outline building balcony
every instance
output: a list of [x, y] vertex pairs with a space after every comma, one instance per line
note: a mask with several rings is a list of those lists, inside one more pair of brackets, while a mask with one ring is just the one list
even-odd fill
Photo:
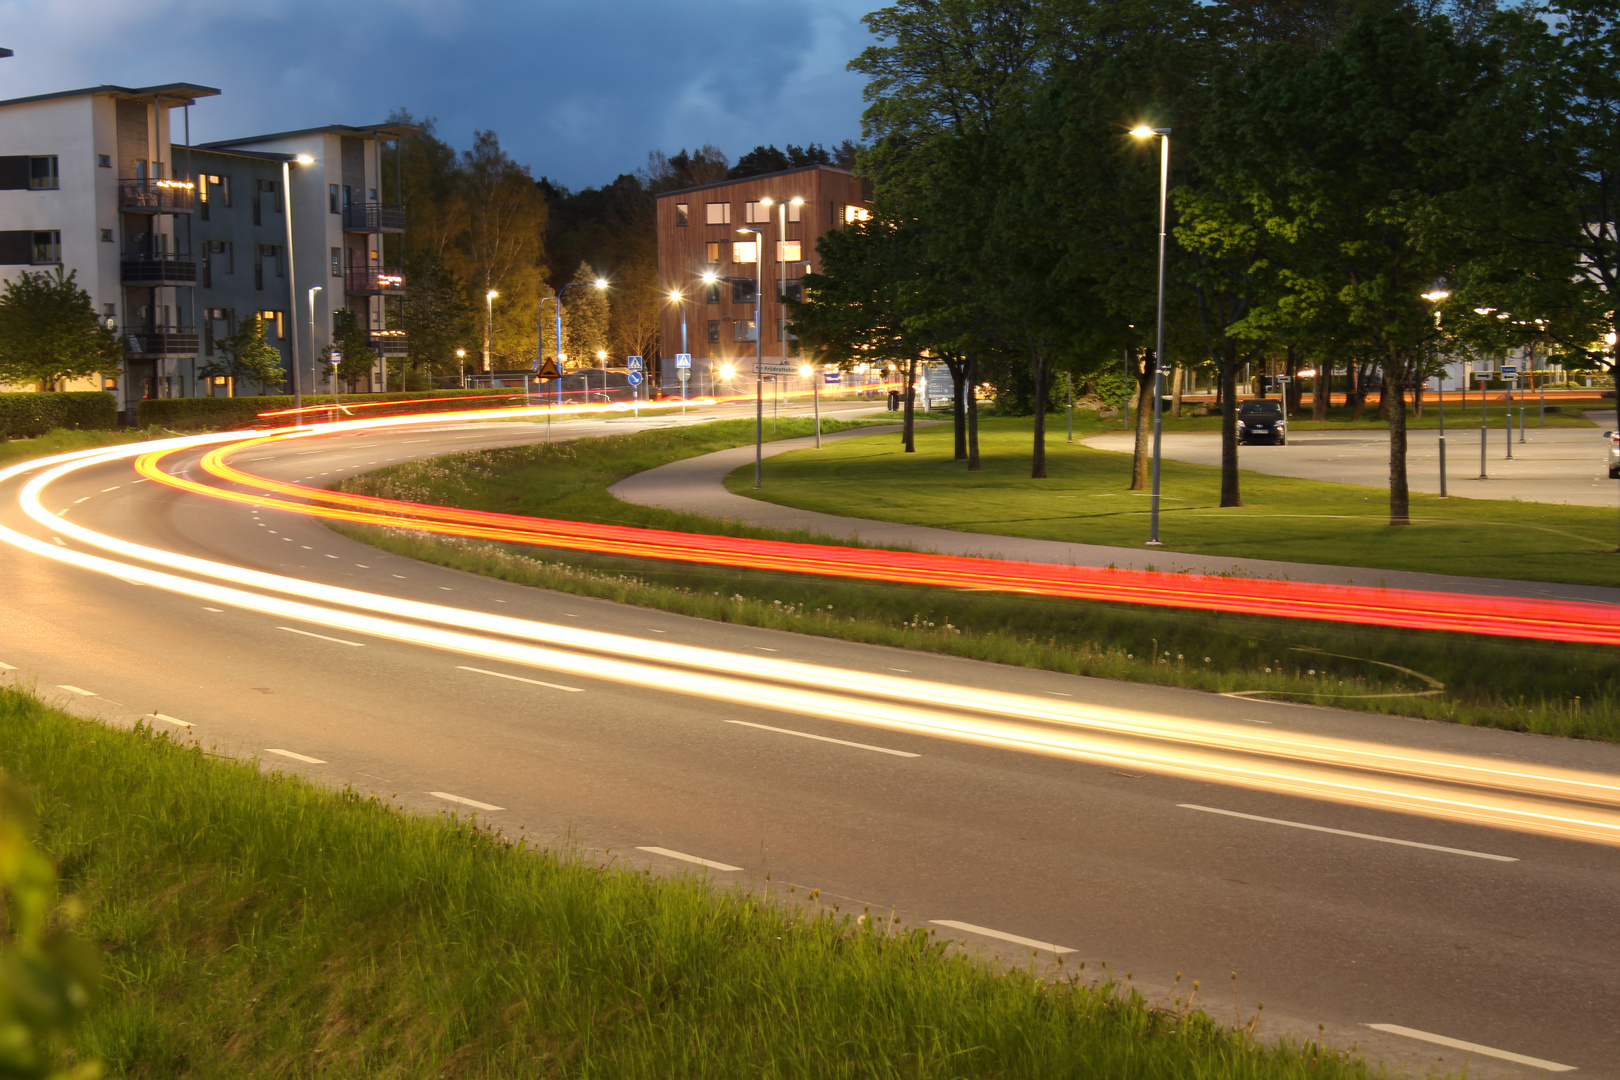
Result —
[[124, 328], [123, 339], [126, 355], [132, 358], [149, 357], [188, 356], [197, 354], [199, 347], [199, 334], [192, 328], [156, 326]]
[[192, 257], [163, 253], [154, 255], [126, 252], [121, 257], [121, 280], [123, 284], [152, 286], [171, 285], [194, 285], [197, 280], [197, 263]]
[[405, 290], [405, 281], [402, 269], [397, 267], [351, 266], [345, 269], [345, 292], [350, 295], [403, 294]]
[[372, 330], [368, 332], [367, 345], [380, 355], [386, 357], [401, 356], [407, 353], [407, 338], [404, 330]]
[[193, 212], [195, 204], [194, 184], [183, 180], [138, 178], [119, 180], [119, 207], [122, 212], [170, 214]]
[[405, 212], [401, 206], [368, 202], [348, 205], [343, 212], [343, 231], [354, 233], [401, 233], [405, 231]]

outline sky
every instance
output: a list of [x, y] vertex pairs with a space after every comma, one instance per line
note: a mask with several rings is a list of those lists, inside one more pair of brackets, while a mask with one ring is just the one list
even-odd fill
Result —
[[860, 135], [862, 77], [844, 70], [848, 61], [873, 40], [859, 18], [883, 0], [706, 0], [702, 3], [626, 0], [0, 0], [0, 44], [16, 54], [0, 61], [0, 99], [110, 83], [134, 87], [184, 81], [222, 90], [191, 109], [192, 139], [199, 142], [336, 123], [361, 125], [381, 121], [397, 107], [435, 119], [438, 135], [459, 149], [469, 146], [474, 129], [492, 129], [515, 160], [574, 189], [603, 184], [644, 164], [649, 151], [717, 144], [733, 161], [758, 144], [834, 144]]

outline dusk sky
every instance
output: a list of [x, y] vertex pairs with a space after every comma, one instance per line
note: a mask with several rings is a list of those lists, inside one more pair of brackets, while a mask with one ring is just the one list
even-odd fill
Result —
[[0, 61], [0, 99], [108, 83], [132, 86], [191, 81], [223, 91], [192, 108], [192, 139], [197, 142], [332, 123], [380, 122], [395, 107], [436, 118], [438, 135], [461, 150], [477, 128], [494, 129], [514, 159], [571, 187], [595, 186], [642, 165], [650, 149], [678, 150], [712, 141], [733, 160], [759, 143], [834, 143], [859, 136], [862, 79], [844, 67], [872, 38], [858, 19], [882, 0], [713, 0], [699, 5], [648, 0], [81, 0], [0, 0], [0, 43], [16, 55]]

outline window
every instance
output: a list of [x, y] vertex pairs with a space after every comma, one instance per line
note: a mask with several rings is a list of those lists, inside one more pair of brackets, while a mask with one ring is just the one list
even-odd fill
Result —
[[368, 200], [374, 203], [378, 201], [378, 193], [377, 189], [368, 189]]
[[262, 290], [264, 286], [264, 268], [266, 260], [273, 260], [274, 273], [276, 277], [283, 277], [285, 273], [281, 247], [277, 245], [256, 245], [255, 270], [255, 290]]
[[53, 190], [59, 188], [58, 175], [58, 158], [53, 155], [29, 158], [30, 176], [30, 188], [34, 190]]
[[753, 280], [745, 278], [739, 278], [732, 281], [732, 303], [751, 304], [755, 302], [756, 294], [756, 284]]
[[204, 331], [204, 354], [210, 356], [214, 355], [216, 338], [228, 336], [231, 332], [230, 325], [231, 313], [230, 309], [218, 308], [206, 308], [203, 327]]
[[234, 273], [234, 241], [204, 241], [205, 252], [212, 252], [213, 262], [222, 273], [229, 274]]
[[329, 184], [329, 212], [332, 214], [339, 214], [341, 209], [340, 198], [340, 187], [336, 184]]
[[32, 264], [55, 264], [61, 262], [60, 232], [56, 230], [36, 231], [32, 233]]
[[274, 212], [280, 213], [282, 209], [279, 185], [274, 181], [256, 178], [252, 205], [253, 213], [253, 223], [257, 225], [262, 224], [262, 210], [265, 196], [270, 195]]
[[264, 323], [264, 330], [266, 338], [280, 338], [284, 337], [283, 312], [276, 310], [259, 310], [256, 314]]
[[735, 241], [733, 245], [732, 259], [735, 263], [744, 264], [751, 264], [757, 262], [757, 244], [753, 241]]
[[870, 220], [870, 212], [864, 208], [852, 205], [845, 205], [843, 215], [845, 224], [857, 222], [864, 222]]
[[787, 221], [790, 223], [800, 223], [803, 206], [802, 202], [798, 203], [789, 201], [787, 208]]
[[100, 230], [100, 238], [102, 242], [111, 243], [115, 242], [114, 234], [114, 230], [105, 228]]
[[803, 298], [802, 279], [786, 279], [781, 286], [781, 298], [800, 302]]
[[731, 221], [731, 204], [726, 202], [707, 203], [706, 209], [707, 213], [706, 222], [711, 225], [729, 225]]
[[713, 265], [717, 265], [721, 262], [722, 254], [722, 246], [724, 242], [711, 241], [706, 243], [706, 257], [709, 264]]
[[719, 344], [721, 340], [720, 320], [708, 320], [708, 341], [712, 344]]
[[216, 205], [230, 207], [230, 197], [229, 176], [204, 174], [199, 176], [197, 186], [199, 215], [201, 220], [206, 221], [210, 220], [212, 206]]
[[750, 224], [767, 223], [771, 220], [771, 211], [772, 207], [759, 201], [750, 201], [745, 203], [745, 221]]
[[689, 204], [675, 204], [675, 225], [678, 227], [687, 227], [689, 224]]
[[788, 240], [777, 242], [777, 260], [781, 262], [797, 262], [802, 260], [802, 242], [798, 240]]
[[342, 247], [332, 247], [330, 250], [330, 269], [332, 277], [343, 277]]
[[99, 168], [111, 168], [111, 156], [107, 154], [97, 154], [97, 163]]
[[720, 302], [720, 293], [721, 291], [719, 282], [715, 282], [706, 285], [707, 303], [713, 305], [718, 305]]
[[751, 343], [755, 341], [757, 336], [755, 323], [751, 320], [735, 320], [733, 324], [733, 340], [737, 342], [746, 342]]

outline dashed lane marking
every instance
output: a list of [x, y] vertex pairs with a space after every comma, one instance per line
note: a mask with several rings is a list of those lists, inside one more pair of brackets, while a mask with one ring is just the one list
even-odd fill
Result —
[[933, 924], [974, 934], [1001, 940], [1039, 950], [1053, 952], [1056, 956], [1074, 953], [1074, 949], [1005, 932], [968, 923], [952, 920], [930, 920]]
[[433, 791], [427, 793], [431, 796], [445, 800], [453, 803], [487, 811], [500, 811], [506, 808], [445, 792]]
[[1265, 823], [1275, 824], [1299, 829], [1433, 851], [1503, 862], [1518, 862], [1517, 858], [1500, 855], [1357, 832], [1203, 806], [1195, 804], [1176, 804], [1182, 808]]
[[920, 754], [908, 752], [840, 739], [789, 729], [736, 720], [727, 720], [725, 723], [795, 736], [803, 738], [846, 746], [906, 758], [919, 758]]
[[202, 609], [209, 612], [218, 613], [223, 613], [224, 609], [213, 607], [208, 607], [206, 606]]
[[1562, 1072], [1575, 1071], [1576, 1067], [1452, 1038], [1392, 1024], [1372, 1023], [1364, 1025], [1371, 1029], [1516, 1063], [1552, 1072]]
[[192, 728], [192, 724], [164, 714], [158, 713], [145, 714], [151, 718], [160, 721], [185, 728]]
[[583, 688], [579, 688], [537, 680], [489, 670], [466, 666], [458, 665], [458, 670], [482, 674], [503, 679], [536, 685], [568, 692], [584, 692]]
[[68, 684], [57, 684], [57, 688], [62, 689], [81, 696], [98, 696], [96, 692], [92, 691]]
[[707, 868], [725, 872], [741, 871], [741, 867], [714, 861], [656, 846], [641, 846], [637, 850], [699, 865]]
[[296, 628], [284, 626], [278, 626], [277, 628], [289, 632], [353, 647], [364, 647], [363, 643], [328, 636]]
[[266, 753], [274, 754], [309, 764], [327, 764], [324, 760], [283, 749], [265, 748]]

